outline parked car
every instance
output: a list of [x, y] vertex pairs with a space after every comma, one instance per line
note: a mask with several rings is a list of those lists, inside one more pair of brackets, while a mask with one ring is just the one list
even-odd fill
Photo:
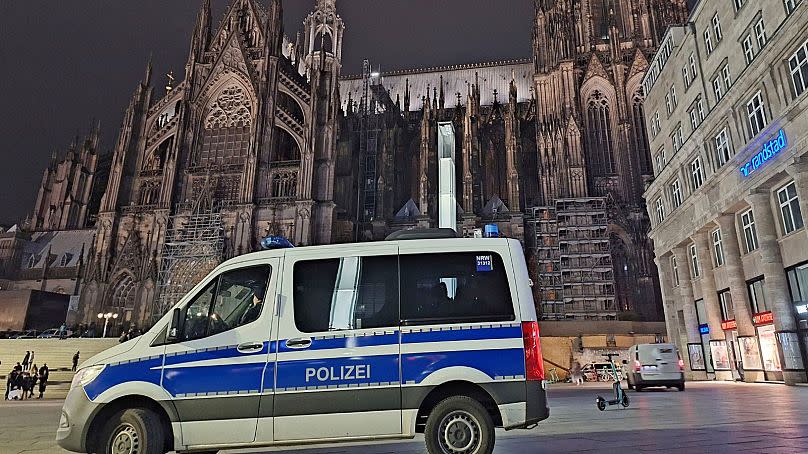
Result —
[[[62, 337], [62, 333], [60, 328], [53, 328], [44, 331], [36, 337], [39, 338], [55, 338]], [[66, 330], [63, 337], [70, 337], [72, 334], [72, 330]]]
[[669, 388], [675, 387], [680, 391], [684, 391], [685, 387], [684, 370], [684, 364], [674, 344], [638, 344], [630, 348], [630, 365], [627, 381], [629, 389], [634, 389], [638, 392], [647, 387], [663, 386]]
[[27, 330], [21, 332], [17, 335], [12, 338], [16, 339], [32, 339], [37, 337], [37, 331], [35, 330]]

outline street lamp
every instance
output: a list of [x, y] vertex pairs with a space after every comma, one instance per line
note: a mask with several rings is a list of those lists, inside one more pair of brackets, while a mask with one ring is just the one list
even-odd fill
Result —
[[109, 312], [107, 313], [98, 313], [97, 315], [98, 319], [104, 319], [104, 325], [102, 337], [106, 337], [107, 330], [109, 321], [110, 318], [114, 319], [118, 319], [118, 314]]

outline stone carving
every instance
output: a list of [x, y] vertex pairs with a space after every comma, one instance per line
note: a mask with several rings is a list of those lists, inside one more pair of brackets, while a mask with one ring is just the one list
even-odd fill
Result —
[[231, 85], [224, 89], [210, 105], [209, 112], [205, 120], [205, 129], [221, 129], [225, 128], [250, 126], [252, 121], [251, 111], [252, 105], [249, 97], [242, 88], [236, 85]]

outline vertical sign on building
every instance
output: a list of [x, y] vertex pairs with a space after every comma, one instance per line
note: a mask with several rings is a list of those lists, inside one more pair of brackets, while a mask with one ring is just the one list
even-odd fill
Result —
[[438, 163], [439, 167], [438, 190], [438, 223], [440, 228], [450, 228], [457, 231], [457, 221], [455, 188], [456, 184], [454, 159], [455, 153], [455, 134], [452, 122], [438, 122]]

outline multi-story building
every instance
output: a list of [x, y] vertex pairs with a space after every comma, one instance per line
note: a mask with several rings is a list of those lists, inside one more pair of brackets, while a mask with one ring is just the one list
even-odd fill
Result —
[[643, 82], [647, 95], [645, 107], [655, 177], [644, 193], [652, 223], [651, 235], [660, 275], [668, 332], [690, 359], [686, 362], [690, 377], [726, 380], [805, 382], [805, 347], [808, 343], [808, 237], [803, 216], [808, 213], [808, 69], [808, 7], [798, 0], [756, 2], [736, 0], [723, 2], [701, 1], [695, 7], [686, 26], [670, 28]]

